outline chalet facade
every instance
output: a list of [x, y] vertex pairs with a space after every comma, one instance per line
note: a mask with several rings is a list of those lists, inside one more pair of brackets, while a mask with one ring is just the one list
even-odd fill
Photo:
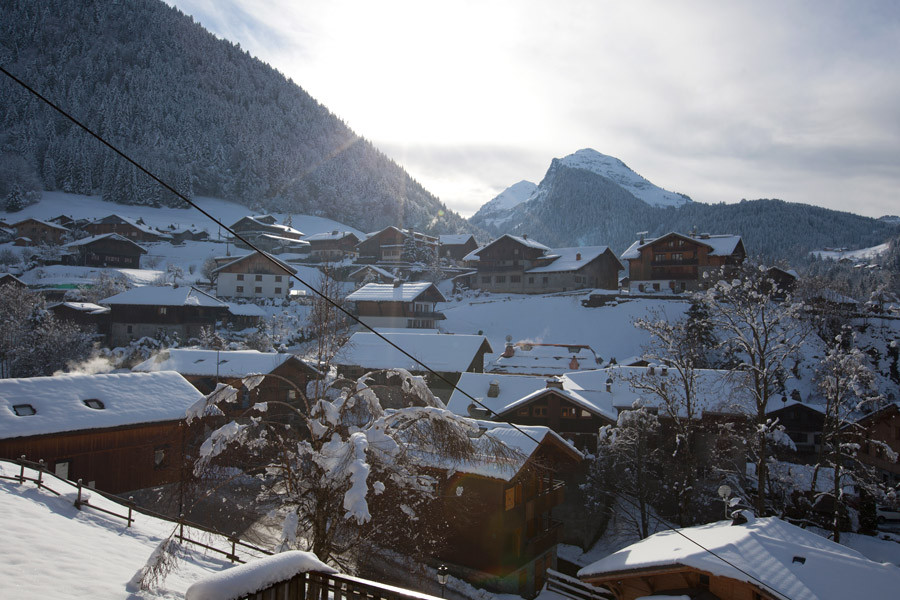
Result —
[[64, 257], [65, 264], [94, 267], [110, 267], [140, 269], [141, 254], [146, 254], [147, 250], [131, 240], [116, 233], [109, 233], [86, 238], [69, 243], [63, 247], [71, 253]]
[[109, 343], [116, 347], [144, 337], [154, 337], [160, 334], [176, 335], [182, 340], [199, 337], [203, 328], [215, 328], [216, 322], [227, 318], [229, 313], [228, 304], [202, 291], [190, 286], [171, 287], [167, 286], [145, 286], [132, 289], [99, 301], [99, 304], [110, 307], [109, 324]]
[[357, 245], [359, 262], [391, 264], [406, 263], [403, 252], [407, 248], [415, 248], [415, 252], [424, 259], [431, 259], [437, 255], [439, 243], [438, 238], [410, 230], [403, 230], [390, 226], [368, 236]]
[[93, 330], [99, 333], [106, 334], [108, 330], [108, 320], [110, 309], [93, 303], [85, 302], [75, 302], [67, 301], [48, 305], [48, 309], [61, 321], [72, 323], [87, 331]]
[[375, 283], [392, 283], [398, 277], [394, 273], [371, 263], [370, 265], [365, 265], [360, 268], [353, 271], [348, 275], [348, 279], [358, 284]]
[[26, 284], [20, 279], [14, 275], [10, 273], [0, 273], [0, 286], [7, 285], [11, 285], [23, 288], [27, 288], [27, 284]]
[[339, 261], [345, 259], [354, 259], [358, 256], [357, 247], [361, 240], [354, 232], [334, 230], [330, 232], [326, 232], [310, 235], [304, 238], [309, 244], [309, 250], [311, 257], [321, 261]]
[[794, 443], [798, 454], [803, 458], [815, 460], [822, 448], [822, 435], [825, 417], [822, 405], [801, 402], [799, 392], [794, 392], [792, 397], [783, 396], [782, 406], [768, 412], [767, 415], [773, 419], [778, 419], [778, 423], [785, 427], [785, 431]]
[[82, 479], [86, 485], [114, 494], [178, 481], [181, 475], [186, 434], [184, 420], [188, 409], [204, 396], [176, 372], [96, 375], [71, 375], [0, 380], [0, 457], [12, 459], [25, 455], [29, 461], [43, 460], [49, 469], [61, 477], [73, 480]]
[[449, 259], [454, 262], [459, 262], [463, 261], [464, 257], [478, 248], [478, 244], [472, 234], [455, 234], [451, 235], [439, 235], [440, 253], [440, 257]]
[[740, 236], [702, 234], [690, 236], [672, 232], [658, 238], [641, 238], [633, 243], [621, 256], [629, 264], [629, 283], [631, 291], [650, 293], [662, 291], [684, 292], [698, 289], [705, 273], [713, 273], [727, 267], [738, 267], [747, 256]]
[[[133, 367], [133, 372], [150, 372], [175, 371], [186, 379], [204, 395], [213, 392], [219, 383], [230, 385], [240, 391], [238, 403], [230, 404], [224, 403], [220, 408], [227, 410], [231, 408], [240, 413], [256, 403], [272, 402], [289, 404], [305, 413], [307, 409], [302, 398], [308, 382], [319, 377], [318, 371], [294, 355], [286, 353], [264, 353], [253, 350], [231, 351], [222, 351], [186, 348], [171, 348], [160, 352], [153, 357]], [[270, 375], [250, 391], [245, 384], [245, 377], [258, 374]], [[274, 404], [269, 411], [273, 413], [290, 414], [289, 411]]]
[[[36, 245], [40, 244], [57, 245], [62, 244], [70, 230], [63, 226], [53, 223], [32, 218], [28, 218], [12, 225], [16, 233], [17, 245]], [[19, 240], [27, 240], [27, 243], [19, 243]]]
[[468, 581], [495, 591], [531, 597], [543, 587], [547, 570], [557, 568], [556, 552], [560, 523], [553, 515], [553, 509], [563, 502], [566, 486], [558, 477], [559, 471], [575, 470], [584, 457], [553, 432], [543, 427], [529, 427], [522, 430], [485, 423], [486, 434], [519, 451], [521, 456], [508, 465], [494, 464], [483, 460], [457, 466], [449, 477], [442, 476], [437, 496], [444, 500], [445, 517], [452, 525], [445, 548], [437, 557], [450, 565], [451, 571]]
[[465, 257], [466, 263], [477, 271], [464, 279], [468, 288], [500, 293], [545, 293], [590, 288], [618, 289], [618, 274], [624, 267], [612, 251], [605, 246], [551, 249], [526, 237], [504, 235], [487, 245], [474, 251]]
[[360, 320], [371, 328], [381, 328], [435, 329], [435, 323], [446, 318], [436, 308], [437, 302], [447, 302], [445, 298], [433, 283], [427, 282], [402, 283], [397, 281], [390, 284], [369, 283], [347, 296], [346, 300], [355, 303]]
[[257, 252], [250, 254], [232, 260], [215, 269], [216, 278], [216, 293], [220, 297], [268, 298], [284, 298], [288, 297], [293, 286], [292, 275], [298, 271], [284, 262]]
[[105, 234], [114, 233], [136, 242], [156, 242], [164, 240], [167, 236], [147, 226], [133, 220], [122, 217], [118, 215], [113, 214], [91, 222], [84, 226], [84, 230], [92, 236], [100, 236]]
[[[857, 457], [863, 463], [875, 469], [884, 484], [895, 486], [900, 483], [900, 407], [894, 402], [885, 407], [859, 419], [858, 423], [862, 426], [865, 433]], [[879, 441], [887, 445], [898, 455], [898, 459], [892, 460], [881, 447], [871, 443], [871, 441]]]
[[367, 372], [384, 369], [404, 368], [414, 375], [422, 375], [435, 395], [446, 401], [463, 372], [484, 372], [484, 354], [494, 352], [485, 336], [430, 333], [382, 333], [385, 338], [440, 374], [446, 381], [436, 378], [420, 364], [399, 351], [373, 333], [354, 333], [348, 342], [338, 350], [331, 363], [337, 367], [339, 375], [355, 380]]

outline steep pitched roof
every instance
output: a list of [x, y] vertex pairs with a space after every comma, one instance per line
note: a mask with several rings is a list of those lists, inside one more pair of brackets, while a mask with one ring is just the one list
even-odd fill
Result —
[[478, 260], [481, 252], [504, 239], [504, 238], [509, 239], [523, 246], [540, 250], [547, 252], [551, 252], [550, 248], [540, 243], [525, 237], [516, 236], [509, 234], [505, 234], [490, 242], [474, 250], [465, 256], [464, 260], [469, 261]]
[[50, 222], [34, 218], [27, 218], [12, 224], [12, 227], [17, 227], [22, 224], [29, 222], [35, 222], [46, 226], [50, 228], [60, 230], [66, 232], [70, 231], [70, 229], [55, 223]]
[[619, 266], [619, 270], [624, 270], [624, 266], [614, 254], [610, 251], [608, 246], [586, 246], [584, 247], [554, 248], [550, 250], [550, 254], [544, 258], [557, 257], [549, 264], [530, 269], [525, 273], [547, 273], [576, 271], [582, 268], [605, 253], [609, 253]]
[[167, 349], [132, 368], [133, 372], [147, 372], [174, 371], [183, 375], [202, 376], [241, 377], [252, 374], [270, 373], [290, 360], [299, 360], [295, 355], [287, 353], [265, 353], [253, 350], [231, 351], [220, 351], [200, 349]]
[[89, 237], [65, 244], [64, 247], [71, 248], [89, 245], [101, 240], [106, 239], [114, 240], [120, 242], [125, 242], [131, 245], [141, 253], [146, 254], [147, 250], [133, 241], [117, 233], [108, 233]]
[[217, 273], [228, 267], [242, 263], [258, 256], [263, 257], [268, 261], [270, 259], [273, 261], [287, 273], [293, 274], [297, 273], [297, 269], [291, 266], [268, 253], [256, 251], [249, 254], [238, 257], [231, 261], [223, 264], [215, 269], [214, 272]]
[[441, 245], [462, 245], [466, 243], [471, 239], [475, 240], [473, 234], [446, 234], [444, 235], [439, 235], [439, 240]]
[[675, 232], [671, 232], [657, 238], [645, 238], [643, 243], [639, 240], [634, 242], [622, 253], [621, 258], [624, 260], [640, 258], [640, 251], [644, 248], [649, 246], [662, 239], [672, 236], [678, 237], [710, 248], [709, 255], [714, 256], [728, 256], [734, 253], [740, 243], [742, 243], [741, 236], [729, 234], [722, 234], [710, 235], [707, 237], [693, 237]]
[[[179, 374], [170, 371], [157, 373], [136, 373], [89, 375], [72, 375], [11, 379], [0, 379], [0, 439], [175, 420], [184, 418], [187, 410], [204, 396]], [[18, 415], [15, 406], [28, 405], [34, 410], [34, 414]], [[85, 400], [99, 400], [101, 408], [94, 408], [87, 405]]]

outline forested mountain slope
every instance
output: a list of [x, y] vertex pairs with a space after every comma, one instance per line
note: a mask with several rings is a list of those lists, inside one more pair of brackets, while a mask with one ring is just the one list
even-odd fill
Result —
[[[390, 224], [442, 232], [470, 231], [470, 226], [414, 181], [405, 171], [353, 131], [292, 81], [227, 41], [217, 39], [189, 17], [157, 0], [132, 0], [116, 3], [103, 0], [7, 0], [0, 4], [0, 63], [188, 195], [195, 194], [235, 200], [257, 209], [325, 216], [368, 231]], [[36, 100], [7, 78], [0, 77], [3, 108], [0, 118], [0, 192], [4, 196], [15, 183], [23, 189], [61, 190], [82, 194], [101, 193], [105, 199], [128, 204], [171, 204], [175, 199]]]

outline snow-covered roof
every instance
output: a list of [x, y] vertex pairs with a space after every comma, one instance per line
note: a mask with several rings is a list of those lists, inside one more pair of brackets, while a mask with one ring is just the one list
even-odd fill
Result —
[[734, 252], [741, 240], [741, 236], [730, 234], [717, 234], [713, 235], [692, 237], [674, 232], [671, 232], [657, 238], [645, 238], [643, 243], [639, 240], [632, 243], [621, 256], [622, 259], [636, 259], [640, 257], [640, 250], [652, 244], [658, 240], [673, 235], [701, 244], [705, 245], [711, 248], [708, 254], [711, 256], [729, 256]]
[[174, 371], [183, 375], [206, 376], [241, 377], [256, 373], [269, 373], [296, 356], [289, 353], [265, 353], [254, 350], [222, 351], [199, 349], [177, 349], [173, 348], [161, 351], [153, 357], [133, 367], [133, 372], [147, 372]]
[[335, 569], [321, 562], [313, 553], [295, 550], [290, 550], [217, 572], [207, 576], [191, 585], [185, 593], [185, 600], [223, 600], [227, 598], [242, 598], [250, 596], [275, 584], [289, 580], [300, 573], [314, 571], [322, 573], [336, 573]]
[[239, 229], [235, 229], [235, 226], [240, 224], [240, 222], [246, 219], [255, 223], [260, 227], [260, 230], [269, 230], [276, 229], [286, 233], [299, 236], [304, 236], [303, 232], [286, 225], [275, 223], [266, 223], [261, 219], [272, 220], [275, 218], [270, 215], [257, 215], [255, 216], [248, 216], [232, 225], [231, 227], [240, 233], [248, 230], [244, 228]]
[[[183, 419], [188, 408], [204, 396], [179, 374], [170, 372], [84, 375], [63, 375], [52, 377], [0, 379], [0, 439], [121, 426]], [[101, 402], [97, 408], [90, 407], [84, 401], [93, 399]], [[13, 407], [27, 405], [32, 409]]]
[[412, 302], [430, 288], [434, 288], [433, 292], [439, 296], [439, 301], [447, 301], [432, 282], [405, 282], [395, 286], [392, 282], [388, 284], [368, 283], [345, 298], [350, 301], [393, 302]]
[[[459, 390], [461, 390], [483, 403], [494, 414], [498, 414], [508, 405], [532, 393], [546, 388], [547, 377], [520, 375], [510, 375], [491, 373], [466, 373], [462, 374], [447, 404], [447, 408], [457, 415], [470, 416], [468, 409], [472, 401]], [[488, 395], [489, 390], [492, 382], [497, 382], [497, 396], [493, 397]]]
[[108, 233], [89, 237], [65, 244], [64, 247], [78, 247], [90, 244], [97, 241], [107, 238], [122, 242], [126, 242], [138, 249], [142, 253], [147, 253], [147, 250], [133, 241], [117, 233]]
[[504, 356], [505, 352], [498, 357], [486, 370], [495, 373], [500, 373], [547, 376], [558, 375], [577, 370], [599, 368], [601, 360], [588, 345], [542, 344], [522, 342], [518, 342], [512, 346], [513, 356]]
[[157, 230], [155, 230], [150, 227], [138, 223], [133, 219], [127, 218], [116, 214], [112, 214], [99, 219], [96, 219], [87, 225], [98, 225], [109, 219], [115, 218], [134, 227], [142, 232], [161, 237], [167, 237], [167, 235]]
[[[62, 494], [58, 495], [29, 483], [21, 485], [15, 481], [0, 479], [0, 514], [4, 515], [4, 533], [0, 538], [0, 575], [5, 597], [24, 598], [89, 598], [97, 600], [119, 600], [127, 597], [148, 600], [155, 598], [173, 600], [181, 597], [193, 582], [210, 573], [231, 567], [232, 563], [223, 555], [214, 554], [198, 546], [184, 544], [179, 547], [178, 567], [149, 590], [141, 590], [134, 580], [155, 554], [159, 545], [171, 535], [175, 526], [173, 522], [134, 512], [134, 520], [128, 528], [125, 521], [102, 514], [90, 507], [74, 508], [75, 488], [44, 473], [44, 485]], [[91, 505], [122, 516], [130, 511], [124, 501], [117, 502], [84, 488], [82, 499], [88, 498]], [[229, 553], [232, 545], [226, 538], [217, 536], [212, 539], [203, 532], [185, 526], [185, 537], [201, 540]], [[0, 475], [12, 479], [20, 474], [20, 466], [0, 460]], [[235, 550], [242, 561], [251, 560], [257, 555], [238, 545]], [[24, 476], [36, 479], [38, 472], [26, 467]]]
[[144, 286], [134, 288], [99, 301], [100, 304], [109, 305], [143, 305], [166, 306], [189, 306], [227, 308], [228, 304], [192, 286]]
[[478, 254], [487, 248], [505, 238], [510, 239], [524, 246], [545, 251], [550, 251], [550, 248], [540, 243], [526, 237], [516, 236], [509, 234], [505, 234], [469, 254]]
[[439, 240], [441, 245], [462, 245], [466, 243], [471, 239], [475, 237], [471, 234], [447, 234], [439, 236]]
[[[558, 257], [549, 264], [529, 269], [526, 273], [544, 273], [576, 271], [580, 269], [603, 254], [608, 250], [608, 246], [587, 246], [583, 247], [559, 248], [550, 249], [550, 254]], [[625, 268], [620, 263], [621, 269]], [[618, 257], [614, 260], [618, 261]]]
[[63, 306], [71, 309], [89, 314], [102, 314], [110, 311], [109, 307], [105, 307], [89, 302], [77, 302], [67, 301], [49, 305], [48, 308], [54, 308], [58, 306]]
[[[401, 348], [432, 369], [439, 372], [465, 372], [483, 347], [489, 352], [493, 351], [485, 336], [477, 335], [425, 334], [419, 333], [385, 333], [384, 337]], [[423, 367], [394, 348], [372, 333], [358, 332], [337, 352], [332, 362], [336, 365], [349, 366], [360, 366], [367, 369], [403, 368], [415, 372], [421, 372]]]
[[513, 411], [521, 407], [546, 394], [556, 394], [567, 400], [578, 407], [596, 415], [602, 416], [612, 421], [616, 421], [617, 415], [615, 411], [611, 405], [605, 402], [594, 403], [586, 397], [574, 391], [570, 390], [554, 388], [545, 388], [534, 392], [509, 404], [499, 411], [499, 415]]
[[375, 265], [367, 265], [355, 270], [347, 276], [351, 278], [364, 271], [370, 270], [386, 278], [391, 279], [395, 277], [395, 275], [387, 270], [382, 268]]
[[297, 239], [289, 237], [281, 236], [276, 235], [268, 233], [264, 233], [259, 235], [259, 237], [274, 241], [283, 242], [289, 245], [295, 246], [297, 247], [308, 246], [309, 242], [301, 239]]
[[318, 241], [335, 241], [343, 239], [350, 236], [357, 237], [355, 233], [350, 231], [332, 231], [328, 232], [323, 232], [305, 236], [304, 239], [309, 242]]
[[59, 224], [34, 218], [27, 218], [12, 224], [12, 227], [17, 227], [22, 224], [29, 222], [35, 222], [46, 226], [50, 228], [56, 229], [68, 232], [70, 229], [63, 226]]
[[227, 302], [229, 313], [236, 316], [245, 316], [266, 317], [266, 312], [259, 306], [253, 303], [239, 304], [241, 303]]
[[[893, 598], [900, 587], [900, 571], [895, 565], [874, 563], [856, 551], [774, 517], [755, 519], [743, 525], [732, 525], [729, 520], [678, 530], [684, 535], [671, 531], [661, 532], [620, 550], [580, 570], [578, 576], [583, 579], [613, 577], [642, 569], [657, 569], [685, 567], [759, 586], [761, 581], [770, 587], [762, 588], [776, 597], [797, 600], [817, 600], [823, 598]], [[730, 565], [738, 565], [743, 572]]]
[[258, 256], [267, 261], [271, 260], [281, 268], [288, 274], [296, 274], [298, 270], [268, 253], [256, 251], [236, 258], [235, 259], [223, 264], [215, 269], [213, 273], [217, 273], [229, 267]]
[[[8, 273], [4, 272], [5, 273], [0, 273], [0, 283], [3, 283], [3, 279], [4, 280], [8, 278], [15, 281], [24, 286], [26, 285], [21, 279], [12, 273]], [[4, 282], [9, 284], [11, 282]]]

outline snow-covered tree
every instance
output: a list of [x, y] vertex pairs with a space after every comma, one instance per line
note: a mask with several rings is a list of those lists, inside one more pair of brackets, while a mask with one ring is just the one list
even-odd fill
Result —
[[831, 499], [831, 517], [829, 525], [835, 541], [840, 542], [841, 516], [849, 508], [845, 492], [846, 486], [855, 486], [857, 490], [872, 488], [873, 479], [867, 469], [857, 458], [861, 442], [878, 445], [892, 460], [896, 460], [896, 454], [884, 443], [874, 440], [865, 440], [865, 430], [858, 422], [860, 417], [878, 408], [881, 400], [865, 354], [854, 345], [852, 332], [847, 328], [842, 335], [837, 335], [829, 342], [827, 353], [819, 365], [816, 374], [817, 388], [824, 401], [824, 417], [821, 449], [812, 477], [811, 492], [817, 492], [820, 473], [823, 469], [829, 474], [830, 484], [827, 490], [817, 493], [817, 501], [825, 496]]
[[705, 305], [710, 320], [721, 340], [720, 347], [733, 354], [737, 363], [734, 380], [735, 387], [742, 392], [743, 398], [737, 400], [738, 406], [747, 412], [754, 429], [748, 441], [755, 460], [758, 480], [755, 507], [758, 515], [767, 514], [767, 485], [769, 446], [777, 424], [768, 419], [769, 399], [782, 390], [786, 379], [790, 376], [789, 363], [798, 356], [808, 332], [802, 320], [803, 305], [779, 287], [763, 266], [747, 264], [734, 276], [720, 279], [696, 297]]
[[[447, 411], [428, 389], [423, 380], [402, 370], [387, 372], [406, 399], [403, 409], [383, 409], [373, 373], [356, 380], [332, 379], [308, 386], [308, 393], [292, 406], [275, 403], [253, 406], [247, 418], [231, 422], [215, 430], [202, 445], [194, 472], [199, 475], [222, 458], [229, 467], [240, 465], [245, 473], [257, 476], [264, 487], [254, 502], [261, 506], [277, 505], [276, 511], [283, 519], [281, 548], [296, 547], [312, 551], [321, 559], [352, 572], [356, 556], [375, 546], [396, 547], [409, 554], [420, 555], [439, 542], [445, 523], [436, 507], [437, 469], [447, 470], [478, 455], [495, 454], [501, 462], [514, 456], [488, 434], [481, 435], [475, 422]], [[213, 404], [235, 400], [238, 390], [222, 385], [193, 411], [194, 415], [208, 414]], [[244, 380], [245, 387], [257, 386], [264, 376]], [[288, 410], [294, 423], [278, 416]]]

